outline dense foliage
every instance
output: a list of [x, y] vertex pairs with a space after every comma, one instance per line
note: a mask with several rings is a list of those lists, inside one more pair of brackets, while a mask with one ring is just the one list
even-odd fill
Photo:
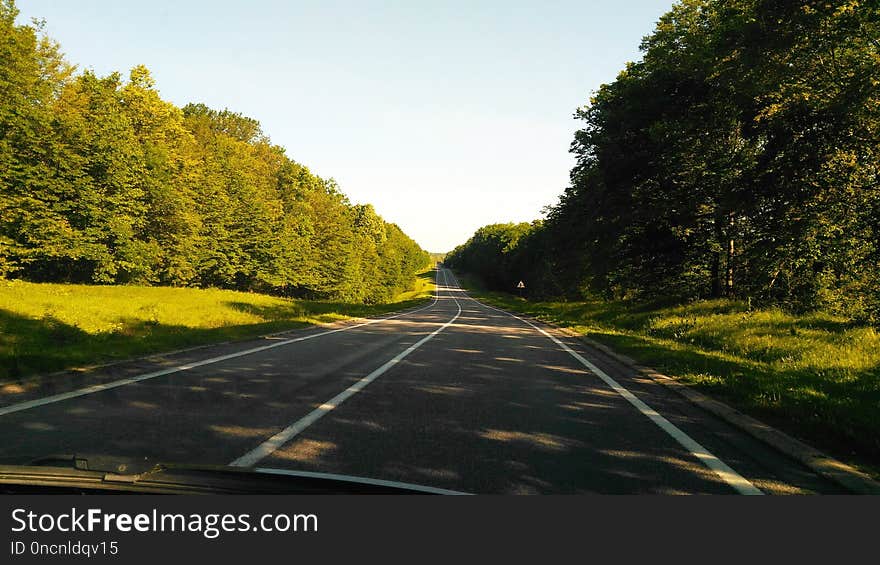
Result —
[[148, 69], [136, 66], [126, 81], [117, 73], [102, 78], [89, 71], [78, 73], [64, 61], [58, 46], [44, 35], [39, 24], [17, 25], [14, 1], [0, 0], [0, 276], [40, 281], [209, 286], [357, 302], [385, 302], [410, 286], [417, 271], [428, 264], [428, 255], [395, 225], [386, 222], [368, 205], [352, 205], [331, 180], [322, 179], [286, 156], [283, 148], [269, 142], [257, 121], [226, 110], [218, 112], [198, 103], [179, 108], [159, 97]]
[[726, 296], [780, 304], [795, 310], [825, 308], [861, 319], [880, 319], [880, 100], [880, 3], [864, 0], [683, 0], [661, 18], [654, 33], [642, 42], [643, 59], [628, 65], [612, 84], [603, 85], [576, 117], [584, 122], [571, 147], [577, 158], [570, 185], [542, 223], [531, 226], [488, 226], [448, 257], [449, 264], [478, 272], [495, 288], [510, 289], [517, 279], [525, 279], [532, 296], [595, 294], [615, 298], [673, 297], [680, 300]]

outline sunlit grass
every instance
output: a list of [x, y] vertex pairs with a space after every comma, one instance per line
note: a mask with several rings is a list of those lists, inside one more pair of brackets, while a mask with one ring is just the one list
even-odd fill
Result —
[[362, 305], [334, 302], [294, 300], [252, 293], [213, 289], [125, 286], [103, 286], [31, 283], [19, 281], [0, 281], [0, 381], [190, 346], [214, 342], [241, 339], [278, 331], [355, 317], [373, 316], [414, 306], [427, 300], [435, 288], [429, 270], [418, 277], [412, 290], [399, 294], [392, 303], [380, 305]]
[[581, 302], [530, 302], [507, 294], [486, 292], [465, 277], [461, 278], [475, 296], [502, 308], [518, 311], [574, 330], [701, 389], [767, 421], [846, 458], [858, 451], [858, 458], [876, 468], [880, 460], [880, 335], [876, 329], [825, 313], [795, 315], [776, 308], [750, 309], [746, 303], [726, 300], [710, 300], [675, 306], [661, 306], [596, 300]]
[[431, 296], [436, 288], [433, 279], [433, 271], [428, 270], [420, 274], [416, 279], [411, 290], [398, 294], [392, 302], [396, 303], [419, 299], [423, 299]]

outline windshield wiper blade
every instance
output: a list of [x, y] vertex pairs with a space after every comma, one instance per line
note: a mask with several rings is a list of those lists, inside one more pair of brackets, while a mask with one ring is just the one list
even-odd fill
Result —
[[377, 479], [344, 475], [277, 469], [256, 469], [218, 465], [200, 465], [165, 463], [156, 463], [147, 458], [134, 458], [84, 454], [56, 454], [39, 458], [26, 465], [0, 465], [0, 491], [15, 492], [17, 486], [27, 492], [66, 492], [103, 493], [109, 492], [237, 494], [467, 494], [461, 492], [420, 485]]
[[131, 474], [141, 474], [153, 470], [157, 463], [148, 457], [132, 457], [112, 456], [100, 454], [77, 453], [79, 454], [51, 454], [29, 461], [26, 465], [31, 466], [67, 468], [85, 471], [98, 471], [108, 473]]

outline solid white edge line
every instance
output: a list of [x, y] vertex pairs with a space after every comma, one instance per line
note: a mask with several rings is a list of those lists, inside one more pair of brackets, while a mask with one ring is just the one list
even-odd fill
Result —
[[176, 366], [153, 372], [86, 387], [50, 396], [0, 407], [0, 416], [6, 415], [35, 408], [46, 405], [127, 385], [150, 379], [228, 360], [315, 338], [346, 331], [416, 313], [434, 307], [439, 299], [439, 287], [433, 301], [429, 305], [413, 310], [382, 318], [370, 320], [357, 324], [277, 342], [270, 344], [234, 353]]
[[[460, 316], [462, 311], [460, 303], [453, 297], [459, 310], [453, 318], [394, 357], [329, 400], [320, 405], [303, 417], [274, 435], [252, 450], [231, 462], [229, 466], [244, 467], [251, 467], [261, 460], [269, 456], [331, 411], [338, 407], [349, 398], [356, 394], [399, 362], [455, 322]], [[444, 288], [448, 288], [448, 275], [444, 270]]]
[[763, 495], [763, 492], [675, 425], [629, 391], [595, 365], [576, 352], [563, 342], [541, 328], [522, 318], [504, 310], [486, 304], [465, 294], [467, 297], [485, 307], [497, 311], [521, 321], [547, 337], [563, 350], [568, 353], [603, 381], [610, 387], [686, 449], [700, 461], [740, 494], [747, 495]]

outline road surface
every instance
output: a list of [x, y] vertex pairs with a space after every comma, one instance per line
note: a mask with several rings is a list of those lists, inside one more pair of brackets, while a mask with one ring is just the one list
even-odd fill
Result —
[[157, 461], [236, 465], [336, 473], [404, 482], [474, 493], [681, 493], [754, 494], [840, 492], [838, 487], [585, 344], [478, 302], [461, 290], [451, 270], [439, 269], [437, 297], [428, 305], [395, 316], [168, 355], [162, 362], [144, 361], [118, 366], [90, 376], [45, 381], [30, 389], [0, 396], [0, 462], [17, 464], [55, 453], [88, 453], [151, 458]]

